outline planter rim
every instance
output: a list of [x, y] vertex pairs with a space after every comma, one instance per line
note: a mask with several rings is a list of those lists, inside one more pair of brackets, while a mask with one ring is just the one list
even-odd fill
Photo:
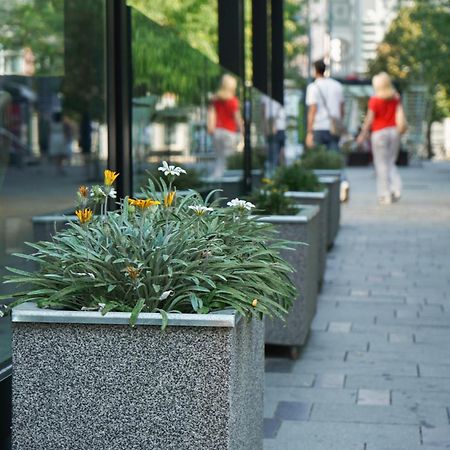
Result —
[[[29, 302], [16, 306], [12, 311], [12, 322], [17, 323], [58, 323], [112, 325], [128, 325], [131, 313], [121, 312], [109, 312], [103, 317], [100, 312], [92, 311], [72, 311], [45, 309], [40, 308], [34, 303]], [[188, 314], [168, 313], [168, 326], [201, 327], [235, 328], [242, 316], [233, 310], [227, 310], [208, 314]], [[141, 313], [138, 317], [136, 324], [138, 326], [162, 326], [162, 319], [160, 313]]]
[[340, 177], [336, 175], [337, 176], [328, 175], [330, 176], [320, 176], [318, 177], [320, 182], [323, 183], [334, 183], [340, 180]]
[[301, 198], [322, 199], [326, 198], [328, 195], [328, 188], [326, 188], [322, 191], [315, 192], [303, 191], [287, 191], [285, 194], [286, 197], [295, 198], [299, 197]]
[[257, 216], [259, 221], [273, 223], [306, 223], [308, 222], [319, 213], [319, 206], [313, 205], [309, 205], [297, 204], [296, 206], [301, 210], [298, 214], [294, 215], [273, 215]]
[[32, 219], [32, 223], [46, 223], [50, 221], [52, 222], [57, 221], [73, 221], [77, 219], [76, 215], [70, 214], [58, 214], [60, 215], [54, 214], [50, 214], [52, 215], [45, 215], [33, 216]]
[[317, 175], [325, 175], [323, 176], [332, 175], [341, 175], [343, 170], [344, 169], [314, 169], [313, 172]]

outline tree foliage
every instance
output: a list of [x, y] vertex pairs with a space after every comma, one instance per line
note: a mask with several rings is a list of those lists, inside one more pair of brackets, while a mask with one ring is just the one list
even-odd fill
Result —
[[450, 114], [450, 72], [448, 68], [448, 57], [450, 53], [450, 0], [416, 0], [414, 6], [400, 9], [398, 16], [391, 25], [383, 41], [378, 47], [377, 56], [368, 67], [371, 75], [385, 70], [404, 85], [416, 82], [426, 84], [433, 96], [433, 120], [439, 119]]
[[302, 55], [305, 55], [307, 50], [306, 27], [307, 0], [285, 0], [284, 5], [284, 28], [285, 72], [286, 78], [294, 80], [301, 86], [305, 85], [305, 81], [300, 72], [299, 59]]
[[132, 46], [134, 89], [134, 95], [144, 95], [148, 93], [160, 95], [166, 92], [172, 92], [178, 95], [179, 105], [188, 104], [201, 104], [206, 93], [215, 89], [221, 74], [220, 67], [212, 62], [204, 55], [191, 47], [188, 43], [181, 39], [175, 31], [161, 26], [136, 10], [132, 14]]
[[186, 41], [194, 48], [198, 50], [214, 62], [218, 62], [218, 40], [217, 1], [205, 0], [173, 0], [169, 1], [165, 0], [128, 0], [128, 4], [158, 24], [171, 30], [178, 38]]
[[26, 48], [31, 48], [35, 58], [36, 75], [58, 75], [63, 73], [64, 69], [64, 0], [29, 0], [25, 1], [10, 0], [0, 3], [0, 48], [13, 51], [20, 51]]

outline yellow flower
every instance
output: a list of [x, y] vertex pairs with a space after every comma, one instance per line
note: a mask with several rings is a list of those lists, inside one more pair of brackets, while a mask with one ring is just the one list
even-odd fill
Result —
[[262, 178], [262, 180], [261, 180], [264, 184], [268, 184], [269, 185], [273, 183], [273, 181], [271, 179], [267, 178]]
[[172, 204], [175, 198], [176, 194], [176, 192], [174, 191], [170, 191], [164, 198], [164, 205], [165, 207], [169, 207], [173, 205]]
[[129, 198], [128, 201], [130, 205], [138, 207], [142, 209], [144, 209], [153, 206], [159, 205], [162, 203], [161, 202], [150, 199], [135, 199]]
[[89, 188], [86, 186], [83, 185], [79, 187], [78, 191], [81, 196], [85, 198], [87, 198], [89, 195]]
[[81, 224], [87, 223], [92, 220], [93, 215], [93, 211], [89, 208], [87, 208], [80, 210], [76, 210], [75, 213], [79, 220]]
[[138, 278], [141, 271], [138, 269], [131, 266], [127, 266], [125, 270], [131, 279], [135, 280]]
[[253, 299], [252, 304], [253, 307], [256, 307], [258, 303], [258, 300], [257, 299]]
[[104, 183], [106, 186], [110, 186], [114, 183], [116, 179], [119, 175], [119, 173], [106, 169], [104, 172]]

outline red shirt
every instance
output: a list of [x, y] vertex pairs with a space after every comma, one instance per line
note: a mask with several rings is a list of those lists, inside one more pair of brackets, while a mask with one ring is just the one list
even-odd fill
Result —
[[233, 98], [227, 100], [223, 100], [217, 99], [213, 101], [213, 105], [216, 113], [216, 128], [221, 128], [233, 132], [237, 132], [238, 128], [235, 118], [235, 113], [240, 109], [239, 100], [235, 97], [231, 97]]
[[396, 97], [389, 99], [385, 99], [379, 98], [374, 96], [369, 99], [368, 108], [373, 112], [375, 116], [371, 127], [372, 131], [377, 131], [385, 128], [392, 127], [396, 127], [396, 111], [397, 107], [400, 102], [400, 98]]

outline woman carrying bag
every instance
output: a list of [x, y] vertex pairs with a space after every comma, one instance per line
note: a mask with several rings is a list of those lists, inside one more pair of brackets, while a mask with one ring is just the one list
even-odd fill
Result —
[[399, 152], [401, 134], [406, 133], [407, 123], [399, 95], [394, 88], [388, 73], [382, 72], [372, 78], [372, 85], [376, 94], [369, 99], [368, 110], [361, 132], [356, 140], [360, 145], [367, 139], [371, 131], [371, 138], [373, 157], [377, 179], [377, 192], [379, 205], [387, 205], [399, 200], [401, 196], [402, 182], [395, 163]]

